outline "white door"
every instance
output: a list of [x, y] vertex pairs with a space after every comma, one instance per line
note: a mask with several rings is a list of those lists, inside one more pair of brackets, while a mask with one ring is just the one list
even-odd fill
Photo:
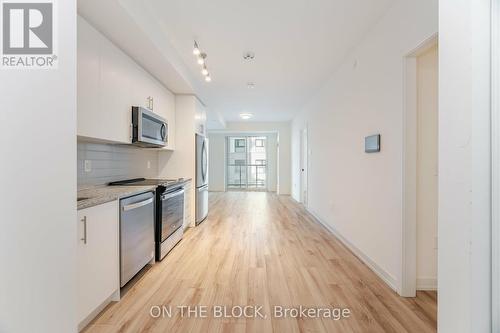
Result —
[[308, 135], [307, 128], [304, 128], [301, 132], [300, 163], [300, 200], [303, 205], [307, 207], [308, 199]]

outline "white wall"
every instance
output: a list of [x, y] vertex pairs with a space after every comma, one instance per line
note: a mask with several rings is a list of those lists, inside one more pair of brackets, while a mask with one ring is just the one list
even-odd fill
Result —
[[209, 132], [209, 191], [225, 191], [226, 179], [226, 139], [228, 136], [247, 135], [261, 135], [267, 137], [267, 155], [268, 159], [267, 164], [267, 190], [273, 192], [277, 192], [277, 186], [278, 146], [278, 137], [277, 133], [258, 133], [244, 132], [240, 133], [236, 132], [219, 131]]
[[[278, 155], [279, 151], [278, 142], [278, 133], [272, 133], [270, 134], [266, 134], [267, 138], [267, 149], [268, 159], [267, 164], [268, 162], [267, 175], [267, 185], [268, 191], [277, 192], [278, 186]], [[287, 164], [290, 165], [290, 162]]]
[[57, 1], [58, 11], [54, 14], [59, 22], [55, 33], [58, 39], [58, 68], [51, 70], [2, 70], [0, 74], [0, 131], [4, 139], [0, 147], [2, 159], [0, 175], [0, 219], [1, 223], [0, 242], [0, 262], [2, 266], [0, 277], [0, 332], [76, 332], [76, 140], [76, 1]]
[[[308, 209], [338, 234], [395, 289], [400, 288], [401, 278], [402, 218], [402, 160], [403, 134], [402, 130], [403, 80], [403, 63], [405, 55], [437, 31], [437, 0], [415, 1], [405, 0], [396, 2], [349, 55], [328, 81], [294, 119], [292, 126], [292, 181], [293, 197], [298, 201], [300, 197], [300, 131], [307, 125], [309, 140], [309, 194]], [[381, 153], [364, 154], [364, 136], [381, 133]]]
[[438, 208], [438, 46], [435, 45], [417, 57], [417, 148], [416, 179], [417, 183], [416, 191], [417, 269], [417, 290], [437, 289], [437, 249], [436, 245]]
[[246, 132], [257, 133], [262, 132], [266, 133], [271, 132], [278, 132], [278, 149], [277, 168], [278, 172], [277, 181], [277, 193], [281, 195], [287, 195], [291, 194], [291, 142], [290, 123], [286, 122], [228, 122], [226, 125], [225, 131], [232, 132]]
[[439, 4], [440, 57], [439, 65], [439, 190], [438, 235], [439, 239], [438, 262], [438, 331], [443, 332], [491, 332], [491, 301], [490, 182], [490, 0], [441, 0]]
[[222, 133], [210, 133], [210, 131], [208, 135], [209, 143], [209, 191], [225, 191], [225, 182], [226, 184], [225, 173], [226, 166], [225, 159], [225, 146], [226, 134]]

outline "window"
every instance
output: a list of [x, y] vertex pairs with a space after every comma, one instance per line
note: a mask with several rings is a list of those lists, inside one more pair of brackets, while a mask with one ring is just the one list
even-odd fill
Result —
[[267, 145], [265, 136], [243, 136], [230, 136], [226, 137], [227, 142], [226, 147], [226, 163], [227, 167], [226, 176], [226, 183], [227, 189], [244, 190], [260, 190], [265, 191], [267, 188]]
[[247, 140], [243, 139], [235, 139], [235, 148], [244, 148], [245, 146], [245, 141]]

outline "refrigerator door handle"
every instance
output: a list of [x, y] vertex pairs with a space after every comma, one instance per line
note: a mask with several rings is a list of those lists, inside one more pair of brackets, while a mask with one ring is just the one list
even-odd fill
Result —
[[206, 140], [203, 140], [202, 149], [201, 165], [202, 171], [202, 178], [204, 183], [206, 182], [207, 164], [207, 155], [206, 144]]

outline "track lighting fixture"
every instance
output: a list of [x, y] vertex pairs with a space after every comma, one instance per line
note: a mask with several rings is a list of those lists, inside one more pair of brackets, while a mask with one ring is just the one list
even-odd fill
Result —
[[193, 56], [194, 54], [197, 58], [197, 63], [202, 66], [202, 68], [201, 72], [204, 77], [205, 75], [205, 81], [207, 82], [211, 82], [211, 78], [209, 72], [207, 68], [206, 62], [207, 54], [201, 51], [201, 50], [197, 42], [198, 41], [194, 41]]
[[195, 40], [194, 45], [193, 54], [197, 56], [200, 55], [201, 52], [196, 41]]

